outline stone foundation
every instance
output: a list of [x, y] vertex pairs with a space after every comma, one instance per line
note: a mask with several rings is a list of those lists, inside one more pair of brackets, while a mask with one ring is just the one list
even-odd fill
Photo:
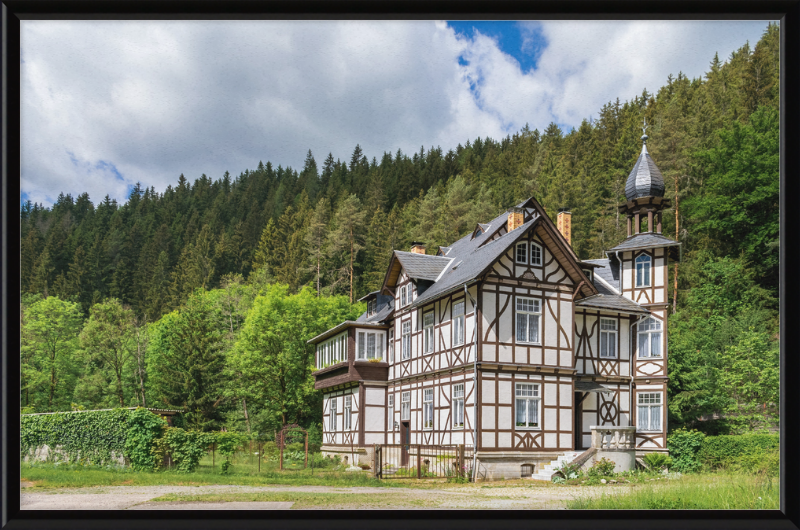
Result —
[[347, 462], [348, 465], [367, 464], [372, 465], [373, 461], [374, 447], [349, 447], [329, 446], [323, 445], [320, 450], [323, 457], [332, 458], [339, 456], [342, 462]]
[[477, 456], [478, 477], [483, 478], [485, 473], [485, 480], [509, 480], [522, 478], [522, 465], [533, 465], [533, 474], [538, 473], [544, 465], [554, 462], [563, 452], [484, 452], [478, 451]]

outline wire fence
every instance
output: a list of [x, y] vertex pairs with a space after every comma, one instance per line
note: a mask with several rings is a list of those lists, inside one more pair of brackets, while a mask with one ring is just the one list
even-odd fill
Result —
[[388, 479], [412, 478], [416, 479], [435, 478], [458, 479], [467, 479], [471, 477], [472, 467], [473, 447], [463, 445], [382, 444], [375, 447], [375, 455], [376, 477]]

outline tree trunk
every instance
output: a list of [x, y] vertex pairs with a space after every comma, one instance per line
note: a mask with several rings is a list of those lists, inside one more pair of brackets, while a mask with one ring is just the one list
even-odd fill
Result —
[[353, 304], [353, 245], [353, 230], [351, 226], [350, 235], [350, 265], [349, 269], [350, 275], [350, 303]]
[[141, 340], [141, 330], [137, 330], [137, 361], [139, 376], [140, 389], [142, 405], [145, 409], [146, 407], [145, 389], [143, 379], [143, 356]]
[[243, 406], [244, 414], [246, 421], [248, 432], [249, 434], [251, 431], [251, 426], [250, 422], [246, 405], [246, 398], [243, 398], [242, 403], [243, 401]]
[[115, 369], [117, 380], [118, 390], [117, 388], [119, 401], [120, 403], [120, 407], [124, 407], [124, 398], [122, 389], [121, 370], [119, 369]]
[[54, 397], [55, 386], [56, 382], [56, 377], [55, 370], [56, 372], [55, 363], [55, 355], [56, 357], [55, 350], [51, 356], [51, 373], [50, 388], [48, 406], [48, 410], [52, 412], [52, 405]]

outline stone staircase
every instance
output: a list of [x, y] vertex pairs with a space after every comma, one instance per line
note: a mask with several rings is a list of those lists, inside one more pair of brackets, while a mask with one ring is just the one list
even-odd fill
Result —
[[557, 459], [552, 461], [548, 464], [543, 465], [537, 473], [533, 474], [530, 478], [533, 480], [551, 481], [554, 473], [558, 469], [566, 462], [571, 462], [579, 456], [583, 454], [583, 451], [570, 451], [558, 456]]

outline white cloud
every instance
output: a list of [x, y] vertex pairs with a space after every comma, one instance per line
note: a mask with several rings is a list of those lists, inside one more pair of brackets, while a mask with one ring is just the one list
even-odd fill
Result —
[[[346, 161], [358, 142], [370, 157], [400, 148], [409, 153], [438, 144], [446, 150], [477, 136], [498, 138], [527, 124], [542, 129], [551, 121], [575, 125], [617, 96], [627, 100], [646, 87], [653, 92], [680, 68], [691, 76], [702, 75], [715, 50], [724, 58], [748, 38], [754, 43], [766, 23], [614, 23], [544, 22], [539, 29], [549, 43], [539, 57], [537, 69], [523, 75], [516, 61], [499, 50], [494, 40], [478, 34], [474, 40], [459, 39], [443, 22], [247, 22], [165, 21], [135, 22], [23, 21], [22, 26], [22, 189], [32, 200], [50, 204], [61, 191], [75, 195], [86, 190], [96, 204], [106, 194], [124, 201], [126, 186], [138, 181], [162, 191], [183, 172], [191, 181], [203, 173], [218, 179], [226, 169], [235, 175], [263, 160], [299, 169], [309, 147], [320, 164], [329, 152]], [[478, 82], [477, 94], [470, 91], [470, 82]], [[470, 62], [466, 67], [457, 62], [461, 55]]]

